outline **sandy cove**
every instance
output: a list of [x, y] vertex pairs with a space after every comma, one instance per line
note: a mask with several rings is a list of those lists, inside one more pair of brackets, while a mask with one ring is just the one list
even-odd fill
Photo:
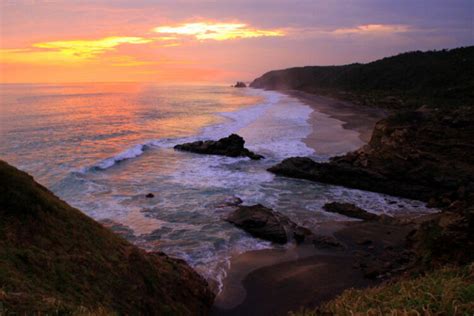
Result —
[[[230, 264], [231, 267], [224, 282], [222, 292], [218, 295], [214, 304], [213, 315], [286, 315], [288, 311], [297, 310], [302, 306], [310, 308], [334, 297], [349, 287], [364, 287], [376, 284], [381, 280], [366, 276], [372, 260], [377, 265], [388, 265], [387, 261], [382, 263], [372, 259], [389, 250], [394, 252], [385, 256], [390, 260], [390, 256], [399, 257], [404, 248], [405, 238], [410, 231], [411, 227], [378, 222], [359, 222], [332, 222], [322, 223], [317, 227], [308, 227], [319, 235], [336, 237], [344, 246], [334, 248], [316, 247], [312, 245], [289, 245], [282, 249], [271, 249], [247, 252], [233, 257]], [[386, 112], [380, 109], [364, 108], [330, 98], [294, 91], [284, 92], [314, 109], [309, 119], [314, 131], [303, 141], [320, 155], [333, 156], [357, 149], [369, 140], [376, 121], [386, 116]]]

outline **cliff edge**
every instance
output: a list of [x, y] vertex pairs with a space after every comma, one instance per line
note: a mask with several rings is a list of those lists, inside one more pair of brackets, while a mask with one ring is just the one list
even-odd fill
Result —
[[61, 200], [27, 174], [11, 166], [0, 160], [0, 303], [0, 314], [19, 313], [78, 313], [172, 315], [206, 315], [212, 304], [214, 296], [204, 279], [188, 266], [184, 261], [171, 258], [162, 253], [148, 253], [136, 247]]

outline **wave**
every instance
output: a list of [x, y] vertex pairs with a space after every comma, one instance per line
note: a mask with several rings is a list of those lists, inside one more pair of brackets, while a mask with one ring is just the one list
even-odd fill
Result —
[[188, 142], [211, 139], [218, 139], [234, 133], [247, 126], [256, 120], [268, 110], [268, 109], [280, 101], [280, 97], [279, 93], [267, 91], [253, 90], [251, 94], [261, 95], [265, 97], [265, 102], [258, 104], [254, 106], [250, 106], [234, 112], [217, 112], [216, 114], [226, 118], [226, 122], [214, 125], [204, 127], [198, 135], [190, 137], [171, 138], [151, 140], [146, 141], [140, 144], [137, 144], [114, 156], [100, 161], [92, 166], [81, 169], [79, 173], [85, 173], [93, 171], [99, 171], [108, 169], [118, 164], [127, 160], [136, 158], [144, 154], [148, 149], [155, 148], [170, 148], [178, 144]]

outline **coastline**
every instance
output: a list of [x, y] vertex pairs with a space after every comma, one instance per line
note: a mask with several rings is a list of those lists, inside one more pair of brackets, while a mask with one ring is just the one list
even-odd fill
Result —
[[[355, 270], [353, 266], [356, 260], [354, 252], [360, 251], [361, 247], [355, 244], [354, 240], [363, 238], [365, 232], [359, 228], [366, 226], [364, 222], [339, 222], [322, 223], [316, 227], [311, 227], [314, 233], [332, 238], [335, 234], [344, 242], [346, 249], [318, 249], [313, 245], [290, 245], [282, 249], [269, 249], [249, 251], [232, 257], [227, 275], [223, 282], [223, 290], [218, 294], [214, 303], [212, 315], [226, 315], [259, 314], [286, 315], [287, 311], [295, 310], [302, 306], [312, 308], [336, 296], [349, 287], [361, 288], [377, 284], [377, 280], [366, 279], [360, 270]], [[297, 91], [284, 91], [279, 92], [294, 98], [313, 109], [307, 122], [312, 126], [312, 132], [302, 141], [319, 155], [329, 157], [357, 149], [369, 141], [376, 122], [387, 115], [387, 111], [371, 108], [365, 108], [342, 101]], [[400, 244], [403, 238], [395, 234], [390, 237], [389, 244]], [[376, 234], [383, 235], [384, 224], [376, 224]], [[387, 243], [382, 235], [380, 243]]]
[[325, 96], [318, 95], [296, 90], [277, 90], [280, 92], [296, 98], [301, 102], [311, 107], [313, 111], [310, 118], [310, 122], [313, 128], [312, 133], [305, 138], [304, 142], [310, 147], [316, 150], [315, 143], [321, 144], [321, 137], [332, 135], [320, 135], [325, 131], [318, 126], [318, 119], [321, 114], [326, 115], [342, 122], [342, 128], [353, 131], [357, 133], [357, 137], [361, 142], [354, 139], [345, 141], [351, 141], [357, 148], [369, 142], [376, 122], [388, 116], [389, 112], [383, 109], [352, 104], [352, 103]]
[[[296, 311], [303, 307], [311, 309], [335, 297], [348, 288], [365, 288], [379, 284], [385, 279], [369, 276], [370, 271], [376, 271], [381, 266], [404, 257], [405, 239], [414, 226], [410, 225], [400, 225], [383, 221], [371, 222], [356, 221], [354, 222], [328, 222], [312, 229], [319, 235], [336, 238], [344, 247], [327, 247], [308, 244], [297, 246], [293, 245], [286, 249], [273, 249], [247, 252], [232, 258], [230, 271], [224, 282], [224, 289], [216, 298], [211, 315], [221, 316], [242, 315], [286, 315], [290, 311]], [[378, 259], [383, 257], [383, 263]]]

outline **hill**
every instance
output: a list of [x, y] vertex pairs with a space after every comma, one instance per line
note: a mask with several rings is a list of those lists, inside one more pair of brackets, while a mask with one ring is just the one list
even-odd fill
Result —
[[207, 313], [213, 301], [213, 296], [204, 280], [183, 261], [171, 258], [161, 253], [148, 253], [139, 249], [58, 198], [27, 174], [0, 160], [0, 303], [0, 314], [23, 313], [31, 314], [36, 313], [61, 314], [65, 313], [96, 314], [198, 315]]
[[268, 72], [253, 81], [249, 87], [276, 90], [296, 90], [335, 97], [366, 105], [397, 109], [404, 108], [414, 108], [424, 104], [440, 106], [445, 105], [453, 106], [460, 104], [474, 104], [474, 46], [448, 50], [422, 52], [418, 51], [405, 53], [364, 64], [357, 63], [339, 66], [316, 66], [298, 67]]

